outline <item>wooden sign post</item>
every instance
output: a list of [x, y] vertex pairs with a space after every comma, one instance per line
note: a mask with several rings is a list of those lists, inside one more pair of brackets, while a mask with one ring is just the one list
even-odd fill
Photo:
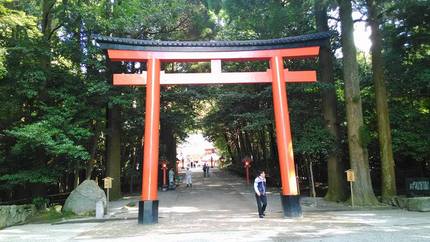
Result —
[[104, 187], [107, 191], [107, 195], [106, 208], [106, 213], [108, 213], [109, 209], [109, 189], [113, 188], [112, 187], [112, 182], [113, 178], [109, 177], [107, 177], [103, 179], [104, 181]]
[[354, 203], [353, 192], [353, 188], [352, 183], [355, 182], [355, 174], [353, 170], [352, 169], [348, 169], [350, 170], [345, 171], [347, 175], [347, 180], [350, 184], [351, 196], [351, 202], [353, 209], [354, 207]]

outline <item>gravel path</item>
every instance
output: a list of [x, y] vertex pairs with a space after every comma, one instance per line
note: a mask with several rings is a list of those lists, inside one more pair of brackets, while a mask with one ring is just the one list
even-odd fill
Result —
[[[274, 192], [269, 195], [269, 205], [266, 218], [260, 220], [257, 215], [253, 192], [251, 186], [244, 185], [242, 179], [227, 173], [216, 171], [208, 178], [203, 178], [201, 173], [195, 172], [193, 179], [193, 189], [187, 188], [182, 185], [175, 191], [159, 192], [160, 207], [159, 211], [160, 215], [159, 223], [154, 225], [137, 225], [137, 208], [124, 206], [131, 202], [136, 202], [139, 197], [128, 197], [111, 204], [111, 218], [127, 218], [127, 220], [108, 221], [103, 223], [78, 223], [54, 225], [46, 224], [30, 224], [8, 228], [0, 231], [0, 241], [138, 241], [272, 241], [430, 241], [430, 213], [410, 212], [396, 209], [361, 210], [347, 211], [348, 207], [336, 204], [330, 205], [324, 204], [323, 209], [312, 206], [305, 202], [303, 218], [295, 219], [283, 219], [279, 196]], [[324, 203], [320, 199], [317, 203]]]

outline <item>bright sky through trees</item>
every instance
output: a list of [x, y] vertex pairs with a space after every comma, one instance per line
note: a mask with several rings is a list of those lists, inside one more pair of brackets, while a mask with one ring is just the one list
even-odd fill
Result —
[[[371, 33], [370, 29], [367, 25], [366, 22], [361, 21], [354, 23], [354, 41], [357, 48], [361, 51], [368, 53], [370, 52], [371, 42], [370, 38], [369, 38]], [[357, 12], [353, 12], [353, 18], [358, 20], [361, 16], [361, 14]]]

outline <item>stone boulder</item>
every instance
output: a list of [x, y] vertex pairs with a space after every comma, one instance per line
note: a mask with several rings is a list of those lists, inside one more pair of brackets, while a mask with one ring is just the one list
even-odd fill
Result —
[[106, 207], [106, 197], [105, 193], [98, 185], [95, 181], [91, 180], [86, 180], [80, 184], [76, 189], [72, 191], [68, 198], [67, 198], [63, 208], [64, 212], [70, 211], [78, 215], [86, 215], [95, 214], [96, 205], [97, 201], [101, 200], [103, 202], [103, 206]]
[[412, 198], [408, 198], [407, 208], [410, 212], [411, 211], [430, 212], [430, 197], [416, 197]]
[[6, 227], [18, 224], [21, 224], [27, 221], [28, 218], [32, 216], [36, 213], [36, 208], [35, 206], [31, 204], [32, 205], [12, 205], [0, 206], [0, 229]]

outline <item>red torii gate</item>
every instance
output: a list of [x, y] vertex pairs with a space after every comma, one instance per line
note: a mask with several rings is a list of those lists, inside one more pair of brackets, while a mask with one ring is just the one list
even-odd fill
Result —
[[[283, 59], [309, 58], [318, 56], [320, 43], [331, 36], [328, 32], [314, 34], [268, 40], [244, 41], [162, 41], [140, 40], [100, 36], [95, 38], [99, 46], [107, 51], [107, 55], [111, 61], [131, 61], [147, 63], [147, 71], [141, 74], [113, 74], [113, 85], [146, 85], [146, 105], [144, 139], [144, 156], [142, 180], [142, 192], [139, 204], [138, 222], [141, 224], [158, 222], [158, 185], [159, 133], [160, 95], [160, 85], [203, 84], [239, 84], [272, 83], [273, 100], [280, 171], [282, 186], [281, 199], [285, 217], [298, 217], [302, 214], [297, 187], [287, 100], [286, 83], [301, 82], [316, 82], [316, 71], [290, 71], [284, 68]], [[210, 62], [211, 66], [211, 73], [166, 73], [160, 69], [160, 62]], [[221, 67], [222, 61], [251, 61], [260, 60], [269, 61], [271, 68], [264, 72], [222, 72]]]

